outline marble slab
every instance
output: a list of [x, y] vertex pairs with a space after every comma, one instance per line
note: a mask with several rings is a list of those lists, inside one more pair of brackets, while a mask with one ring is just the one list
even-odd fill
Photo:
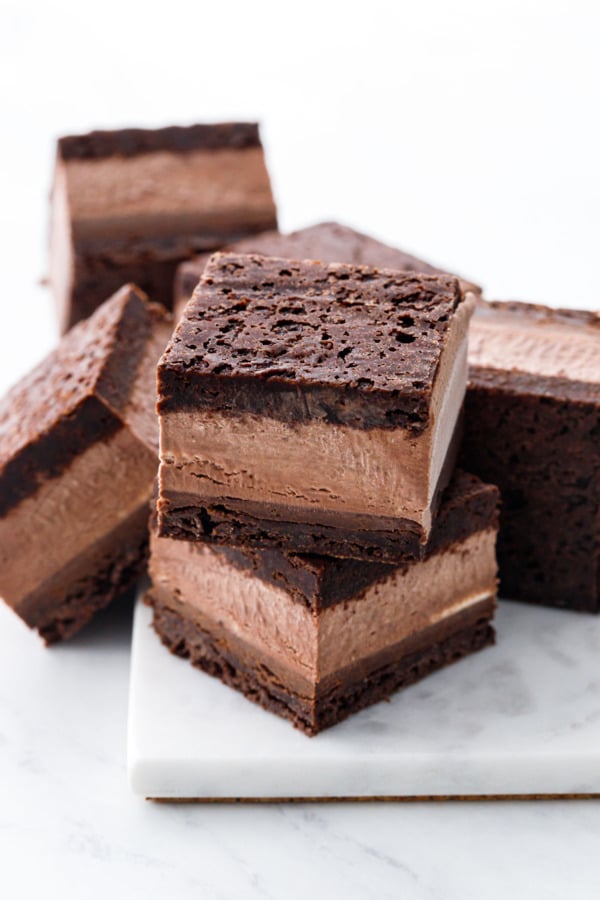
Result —
[[497, 614], [498, 645], [452, 665], [312, 739], [297, 732], [291, 725], [245, 700], [242, 696], [167, 652], [151, 629], [151, 611], [139, 601], [135, 613], [130, 690], [128, 764], [130, 786], [137, 795], [158, 798], [307, 798], [570, 794], [600, 793], [600, 618], [503, 602]]

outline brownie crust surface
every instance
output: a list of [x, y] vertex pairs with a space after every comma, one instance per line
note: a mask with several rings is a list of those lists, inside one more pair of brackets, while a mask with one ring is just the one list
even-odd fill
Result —
[[[337, 513], [331, 517], [331, 527], [316, 525], [308, 521], [302, 524], [275, 519], [265, 520], [263, 507], [241, 502], [235, 503], [231, 498], [199, 507], [193, 498], [167, 497], [162, 500], [168, 505], [168, 515], [162, 518], [160, 535], [185, 540], [200, 540], [222, 545], [234, 545], [226, 551], [238, 566], [245, 567], [244, 558], [253, 566], [259, 566], [259, 556], [252, 557], [251, 548], [273, 551], [273, 562], [287, 560], [286, 568], [292, 578], [294, 554], [337, 558], [326, 561], [315, 559], [312, 563], [315, 573], [330, 583], [330, 598], [333, 603], [336, 597], [336, 584], [351, 583], [358, 567], [364, 569], [364, 561], [395, 566], [412, 560], [424, 558], [484, 527], [496, 527], [499, 498], [497, 488], [459, 470], [441, 498], [439, 511], [428, 542], [423, 544], [421, 530], [407, 519], [400, 529], [397, 520], [386, 521], [380, 517], [350, 517]], [[301, 591], [301, 583], [295, 586]], [[351, 560], [363, 561], [355, 564]]]
[[496, 380], [490, 377], [483, 383], [474, 379], [467, 390], [464, 440], [459, 463], [500, 487], [502, 502], [497, 550], [500, 574], [500, 596], [527, 602], [589, 612], [600, 612], [600, 406], [527, 393], [511, 384], [509, 377]]
[[153, 322], [165, 321], [165, 311], [158, 305], [149, 305], [144, 294], [132, 285], [128, 285], [97, 314], [93, 322], [87, 321], [74, 328], [55, 350], [12, 389], [0, 403], [0, 516], [27, 497], [35, 493], [39, 485], [49, 478], [55, 478], [68, 468], [73, 458], [98, 441], [115, 433], [122, 425], [120, 414], [126, 404], [143, 355]]
[[58, 153], [63, 160], [82, 159], [99, 159], [114, 155], [127, 157], [145, 153], [162, 151], [185, 152], [196, 150], [213, 150], [227, 148], [239, 149], [260, 146], [258, 123], [235, 123], [200, 124], [189, 126], [173, 126], [157, 129], [126, 128], [114, 131], [96, 130], [83, 135], [64, 136], [58, 140]]
[[[324, 222], [287, 234], [270, 231], [241, 240], [224, 248], [224, 252], [232, 252], [240, 254], [258, 254], [272, 257], [319, 260], [326, 263], [345, 263], [357, 265], [365, 265], [432, 275], [447, 274], [444, 270], [401, 250], [392, 247], [348, 227], [335, 222]], [[178, 268], [175, 283], [175, 304], [178, 309], [190, 298], [202, 275], [210, 258], [210, 253], [199, 255], [184, 263]], [[481, 287], [460, 278], [464, 290], [469, 290], [477, 294], [481, 294]]]
[[429, 276], [310, 261], [300, 262], [254, 255], [215, 254], [159, 366], [159, 413], [216, 407], [233, 415], [248, 412], [301, 423], [316, 419], [363, 428], [406, 428], [417, 434], [427, 427], [434, 380], [451, 317], [464, 298], [457, 280], [450, 276]]

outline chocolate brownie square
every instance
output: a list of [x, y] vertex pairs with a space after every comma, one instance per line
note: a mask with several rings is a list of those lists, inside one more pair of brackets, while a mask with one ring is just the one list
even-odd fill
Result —
[[182, 261], [202, 251], [215, 249], [247, 235], [276, 227], [276, 212], [257, 125], [250, 122], [147, 129], [96, 131], [83, 135], [64, 137], [59, 139], [52, 197], [50, 279], [63, 332], [86, 316], [125, 282], [135, 282], [155, 300], [171, 307], [175, 270]]
[[600, 612], [600, 316], [593, 312], [551, 309], [530, 303], [480, 303], [471, 324], [469, 371], [462, 464], [501, 488], [502, 506], [498, 548], [502, 596], [522, 601], [591, 612]]
[[73, 635], [101, 608], [132, 585], [143, 570], [147, 555], [149, 506], [158, 466], [158, 429], [155, 411], [156, 364], [170, 336], [173, 323], [162, 307], [151, 303], [134, 287], [126, 286], [99, 308], [93, 316], [70, 331], [55, 350], [9, 392], [0, 405], [0, 595], [29, 626], [37, 629], [48, 644]]
[[154, 627], [163, 642], [172, 651], [312, 735], [442, 666], [492, 642], [496, 588], [497, 490], [464, 473], [457, 473], [446, 491], [423, 560], [408, 560], [397, 566], [245, 548], [234, 548], [152, 535], [150, 565], [152, 584], [148, 598], [154, 609]]
[[160, 363], [158, 372], [161, 443], [158, 518], [161, 535], [393, 562], [409, 550], [418, 556], [428, 535], [438, 494], [448, 481], [453, 461], [453, 448], [466, 385], [467, 327], [475, 299], [451, 276], [426, 276], [365, 267], [229, 254], [215, 254]]

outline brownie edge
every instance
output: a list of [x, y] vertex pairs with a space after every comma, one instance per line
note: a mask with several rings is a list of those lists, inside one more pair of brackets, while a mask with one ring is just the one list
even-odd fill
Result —
[[213, 256], [158, 367], [159, 414], [190, 409], [214, 409], [216, 396], [220, 411], [232, 414], [253, 413], [296, 423], [318, 420], [365, 429], [402, 427], [418, 435], [430, 422], [430, 402], [439, 363], [454, 312], [466, 300], [457, 278], [445, 275], [433, 276], [362, 266], [218, 253]]
[[111, 131], [105, 130], [95, 130], [83, 135], [62, 136], [58, 141], [58, 156], [66, 161], [76, 159], [99, 159], [115, 155], [127, 157], [139, 154], [161, 151], [186, 152], [197, 150], [238, 149], [260, 146], [259, 128], [257, 123], [231, 122], [233, 123], [201, 124], [189, 126], [171, 126], [155, 130], [136, 128], [129, 128]]
[[[285, 234], [275, 231], [266, 231], [223, 247], [221, 251], [247, 254], [254, 253], [265, 256], [298, 259], [313, 259], [328, 263], [336, 262], [415, 272], [422, 274], [455, 274], [425, 261], [337, 222], [327, 221]], [[211, 256], [209, 252], [195, 256], [180, 265], [177, 270], [174, 286], [174, 305], [180, 316], [184, 305], [191, 297]], [[458, 276], [464, 291], [470, 291], [478, 295], [482, 294], [482, 287]]]

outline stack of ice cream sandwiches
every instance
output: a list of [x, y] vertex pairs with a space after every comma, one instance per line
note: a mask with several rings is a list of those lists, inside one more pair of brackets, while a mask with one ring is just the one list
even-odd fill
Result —
[[170, 648], [311, 735], [433, 670], [491, 642], [496, 589], [497, 489], [453, 469], [467, 379], [467, 335], [475, 298], [452, 276], [419, 274], [355, 265], [231, 253], [212, 256], [158, 367], [160, 466], [156, 525], [151, 536], [150, 575], [155, 630]]
[[494, 642], [497, 532], [502, 595], [515, 599], [596, 612], [600, 611], [600, 316], [590, 312], [567, 312], [524, 303], [486, 303], [476, 285], [334, 222], [281, 235], [257, 125], [231, 124], [94, 133], [59, 140], [52, 206], [51, 281], [64, 336], [55, 350], [0, 403], [0, 596], [50, 644], [72, 636], [114, 598], [126, 597], [148, 565], [155, 631], [168, 648], [311, 735], [442, 666]]

